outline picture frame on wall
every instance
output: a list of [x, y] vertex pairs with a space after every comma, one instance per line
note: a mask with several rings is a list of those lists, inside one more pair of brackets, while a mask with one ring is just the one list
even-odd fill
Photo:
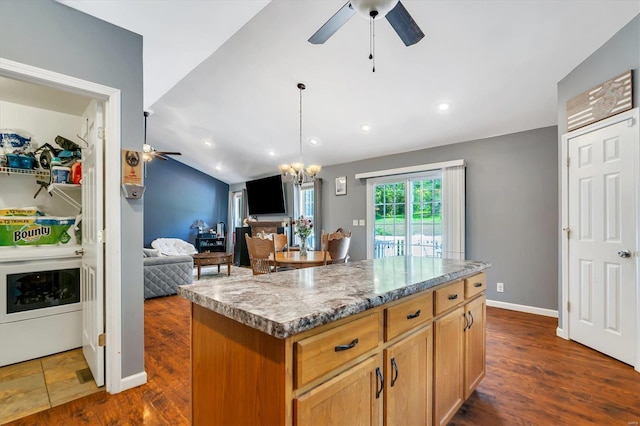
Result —
[[336, 178], [335, 179], [335, 195], [337, 196], [342, 195], [346, 195], [347, 193], [347, 180], [346, 176], [341, 176]]

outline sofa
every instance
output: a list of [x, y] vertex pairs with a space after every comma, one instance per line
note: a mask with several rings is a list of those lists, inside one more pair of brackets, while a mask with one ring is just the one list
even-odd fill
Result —
[[178, 285], [186, 285], [193, 283], [193, 258], [189, 255], [161, 255], [158, 250], [150, 249], [144, 249], [143, 270], [144, 268], [144, 297], [145, 299], [176, 294]]

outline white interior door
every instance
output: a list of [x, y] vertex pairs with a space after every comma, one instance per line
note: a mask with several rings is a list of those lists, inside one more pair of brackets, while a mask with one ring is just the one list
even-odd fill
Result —
[[84, 251], [81, 276], [81, 295], [83, 314], [82, 335], [83, 347], [83, 352], [98, 387], [104, 385], [104, 346], [99, 345], [99, 337], [104, 331], [104, 251], [102, 238], [103, 222], [103, 130], [104, 125], [103, 104], [98, 101], [92, 101], [83, 116], [84, 122], [82, 133], [83, 138], [88, 142], [89, 146], [83, 150], [82, 181], [82, 203], [83, 207], [82, 234], [82, 246]]
[[569, 139], [568, 204], [570, 233], [568, 242], [569, 298], [569, 338], [631, 365], [636, 362], [637, 340], [637, 254], [636, 237], [637, 233], [636, 188], [639, 179], [635, 164], [639, 143], [637, 122], [630, 119]]

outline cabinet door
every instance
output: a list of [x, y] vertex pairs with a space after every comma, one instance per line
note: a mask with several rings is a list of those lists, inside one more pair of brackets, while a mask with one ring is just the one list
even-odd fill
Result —
[[385, 425], [431, 425], [432, 371], [433, 349], [433, 330], [431, 325], [405, 338], [384, 351], [385, 365]]
[[381, 367], [381, 355], [375, 355], [352, 368], [306, 393], [300, 397], [294, 400], [294, 407], [295, 425], [382, 425], [383, 385]]
[[486, 296], [482, 296], [469, 303], [465, 307], [465, 311], [470, 325], [467, 328], [464, 333], [465, 339], [465, 378], [464, 382], [465, 396], [465, 400], [472, 393], [480, 382], [485, 377], [486, 365]]
[[434, 322], [434, 362], [433, 366], [434, 376], [434, 425], [445, 425], [453, 416], [462, 404], [464, 400], [463, 384], [464, 340], [463, 332], [465, 325], [464, 310], [462, 306]]

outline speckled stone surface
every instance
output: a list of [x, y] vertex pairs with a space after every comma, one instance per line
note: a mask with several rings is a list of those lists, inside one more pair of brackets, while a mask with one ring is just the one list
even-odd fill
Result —
[[357, 261], [344, 264], [279, 272], [270, 274], [211, 281], [178, 287], [178, 294], [194, 303], [278, 338], [285, 338], [360, 312], [481, 271], [490, 267], [490, 263], [476, 261], [411, 257], [392, 257], [381, 259]]

